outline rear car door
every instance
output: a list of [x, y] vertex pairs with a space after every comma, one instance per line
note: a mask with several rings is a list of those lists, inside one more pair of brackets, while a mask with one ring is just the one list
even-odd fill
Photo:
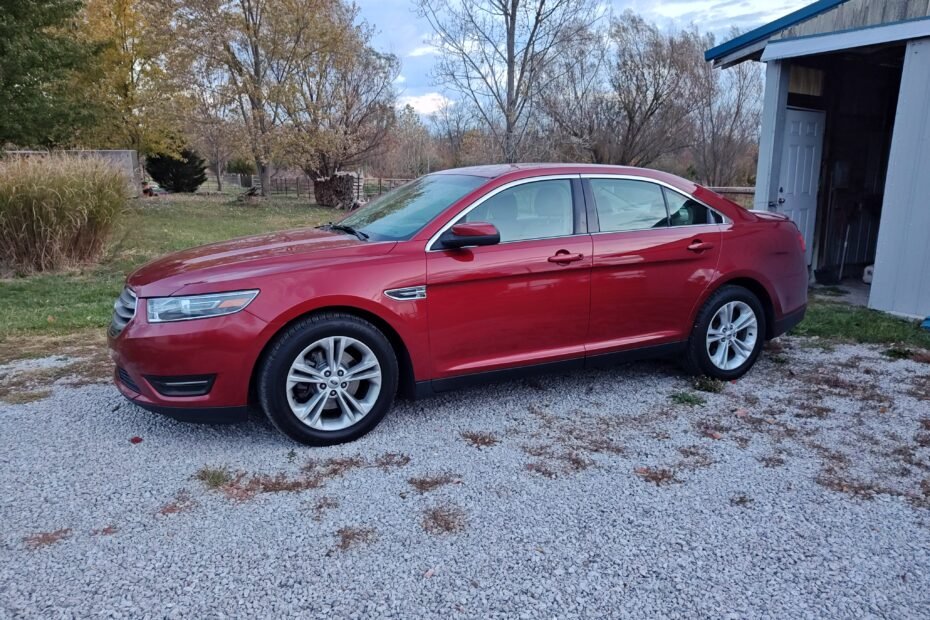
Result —
[[[427, 245], [427, 294], [431, 356], [435, 377], [442, 378], [526, 365], [574, 359], [581, 365], [588, 326], [592, 256], [592, 239], [587, 232], [581, 182], [578, 175], [560, 175], [516, 181], [491, 191], [450, 221]], [[457, 222], [492, 222], [502, 234], [500, 244], [458, 249], [443, 249], [435, 242], [442, 233]]]
[[722, 237], [720, 225], [724, 220], [722, 215], [678, 191], [647, 179], [624, 177], [591, 177], [584, 180], [589, 207], [588, 216], [592, 233], [594, 257], [592, 276], [591, 316], [588, 349], [588, 356], [628, 349], [673, 343], [686, 340], [690, 331], [690, 321], [695, 304], [714, 277], [721, 249]]

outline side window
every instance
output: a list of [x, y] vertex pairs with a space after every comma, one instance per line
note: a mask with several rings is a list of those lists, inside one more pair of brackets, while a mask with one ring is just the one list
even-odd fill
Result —
[[623, 179], [601, 179], [593, 178], [590, 182], [594, 197], [601, 232], [630, 231], [667, 227], [668, 216], [661, 187], [651, 182]]
[[524, 183], [504, 190], [488, 199], [467, 214], [462, 221], [471, 222], [488, 222], [493, 224], [500, 230], [501, 242], [555, 237], [572, 235], [574, 231], [574, 224], [571, 182], [567, 179], [559, 179]]
[[712, 210], [688, 197], [677, 192], [664, 189], [669, 211], [669, 225], [674, 226], [701, 225], [722, 223], [722, 217]]

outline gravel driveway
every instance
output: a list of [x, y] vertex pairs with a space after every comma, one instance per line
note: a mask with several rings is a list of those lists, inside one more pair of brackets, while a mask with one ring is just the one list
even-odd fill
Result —
[[353, 444], [327, 449], [304, 448], [280, 436], [261, 418], [236, 427], [184, 425], [126, 404], [111, 385], [66, 386], [60, 379], [48, 399], [0, 407], [0, 617], [282, 617], [623, 617], [930, 617], [930, 365], [884, 357], [881, 348], [782, 338], [773, 345], [750, 375], [737, 383], [695, 385], [671, 364], [639, 364], [474, 389], [418, 402], [401, 402], [375, 432]]

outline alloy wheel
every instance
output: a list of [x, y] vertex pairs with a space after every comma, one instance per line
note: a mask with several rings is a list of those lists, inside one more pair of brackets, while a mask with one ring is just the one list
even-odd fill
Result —
[[706, 346], [708, 355], [712, 363], [719, 369], [729, 371], [740, 367], [750, 358], [755, 348], [758, 337], [758, 320], [755, 313], [749, 305], [741, 301], [732, 301], [722, 305], [714, 315], [709, 324], [706, 336]]
[[372, 410], [380, 394], [382, 382], [382, 371], [380, 363], [370, 347], [361, 341], [346, 336], [331, 336], [319, 340], [307, 347], [296, 357], [289, 370], [286, 383], [286, 397], [292, 411], [302, 423], [315, 430], [336, 431], [355, 425]]

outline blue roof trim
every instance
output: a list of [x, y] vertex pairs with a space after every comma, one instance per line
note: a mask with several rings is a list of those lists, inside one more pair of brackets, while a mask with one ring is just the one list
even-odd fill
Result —
[[728, 55], [742, 48], [767, 38], [778, 32], [833, 8], [849, 0], [819, 0], [779, 19], [762, 26], [706, 51], [705, 56], [705, 61], [713, 61]]

